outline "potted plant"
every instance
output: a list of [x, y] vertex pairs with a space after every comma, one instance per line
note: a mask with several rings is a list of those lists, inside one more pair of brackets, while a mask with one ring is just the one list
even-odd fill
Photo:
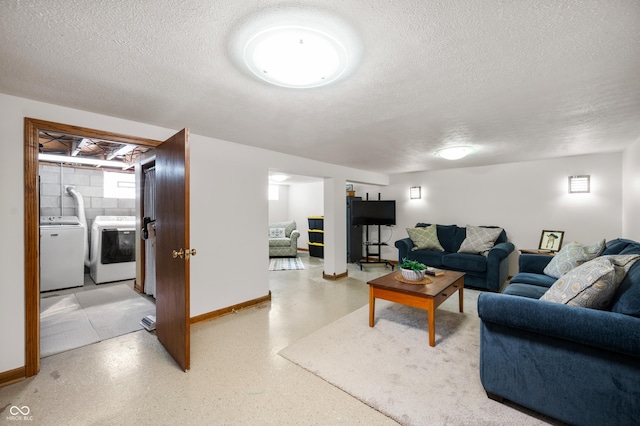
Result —
[[426, 269], [426, 265], [417, 261], [404, 258], [403, 259], [400, 265], [401, 273], [404, 278], [411, 281], [420, 281], [424, 278]]

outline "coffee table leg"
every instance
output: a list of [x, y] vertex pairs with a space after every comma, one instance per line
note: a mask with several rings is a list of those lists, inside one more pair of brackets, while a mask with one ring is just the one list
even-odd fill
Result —
[[459, 295], [459, 312], [463, 313], [463, 297], [464, 299], [463, 292], [464, 286], [462, 283], [458, 289]]
[[373, 287], [370, 286], [369, 291], [369, 326], [372, 327], [374, 326], [374, 322], [375, 302], [375, 298], [373, 292]]

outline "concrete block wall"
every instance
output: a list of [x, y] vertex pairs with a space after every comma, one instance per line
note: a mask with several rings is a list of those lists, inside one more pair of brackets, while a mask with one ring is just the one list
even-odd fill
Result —
[[135, 199], [127, 199], [103, 198], [103, 170], [98, 169], [76, 168], [54, 165], [39, 165], [40, 179], [40, 216], [78, 216], [74, 199], [66, 191], [65, 186], [74, 186], [77, 192], [82, 195], [85, 206], [85, 212], [89, 234], [95, 216], [135, 216]]

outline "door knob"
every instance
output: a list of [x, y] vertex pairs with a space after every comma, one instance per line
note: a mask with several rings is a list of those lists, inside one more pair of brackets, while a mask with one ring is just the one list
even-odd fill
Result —
[[196, 253], [196, 249], [189, 249], [183, 250], [182, 247], [179, 251], [173, 250], [172, 255], [174, 259], [178, 257], [182, 258], [180, 259], [188, 258], [191, 256], [195, 256], [197, 252]]

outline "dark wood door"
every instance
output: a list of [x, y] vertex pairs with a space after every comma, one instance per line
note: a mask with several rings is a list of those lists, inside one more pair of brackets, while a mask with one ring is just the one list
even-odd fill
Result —
[[184, 371], [190, 369], [190, 272], [189, 187], [189, 156], [188, 129], [183, 129], [156, 148], [156, 289], [156, 334], [159, 340]]

